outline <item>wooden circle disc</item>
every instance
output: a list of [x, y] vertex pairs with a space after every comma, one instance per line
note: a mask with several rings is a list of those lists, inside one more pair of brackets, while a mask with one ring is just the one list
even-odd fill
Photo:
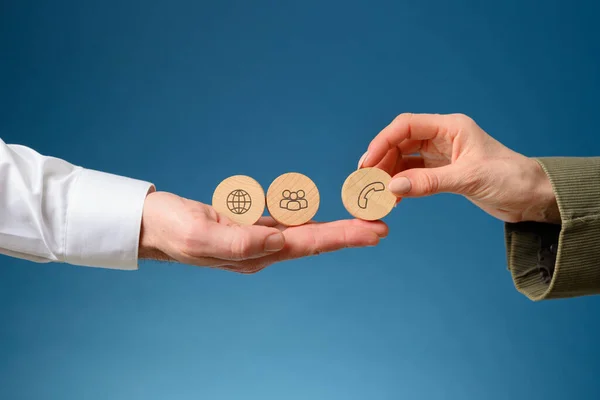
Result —
[[302, 174], [293, 172], [284, 174], [276, 178], [267, 190], [267, 208], [272, 217], [281, 224], [288, 226], [294, 226], [301, 225], [308, 222], [316, 215], [320, 202], [320, 197], [318, 189], [314, 182], [309, 178]]
[[241, 225], [251, 225], [257, 222], [264, 212], [265, 206], [265, 196], [263, 188], [257, 181], [250, 177], [242, 175], [236, 175], [223, 180], [217, 187], [214, 192], [212, 200], [212, 206], [218, 213]]
[[389, 214], [396, 204], [397, 197], [388, 190], [388, 185], [391, 179], [390, 175], [381, 169], [375, 168], [363, 168], [352, 173], [345, 181], [342, 188], [342, 202], [350, 214], [357, 218], [365, 220], [377, 220], [382, 218]]

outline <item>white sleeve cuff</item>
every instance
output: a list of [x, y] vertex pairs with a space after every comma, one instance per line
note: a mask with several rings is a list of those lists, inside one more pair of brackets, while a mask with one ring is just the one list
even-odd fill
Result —
[[128, 270], [138, 269], [138, 252], [142, 215], [145, 198], [153, 185], [148, 182], [82, 168], [69, 194], [66, 219], [64, 251], [66, 263], [83, 266]]

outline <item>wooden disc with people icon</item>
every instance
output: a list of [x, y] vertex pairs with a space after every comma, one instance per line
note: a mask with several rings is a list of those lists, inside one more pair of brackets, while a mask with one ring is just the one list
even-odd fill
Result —
[[389, 214], [396, 204], [397, 197], [389, 191], [387, 187], [391, 179], [390, 175], [381, 169], [375, 168], [363, 168], [354, 172], [347, 178], [342, 187], [342, 201], [345, 207], [350, 214], [359, 219], [366, 220], [377, 220], [382, 218]]
[[267, 191], [267, 208], [271, 216], [278, 222], [283, 225], [290, 226], [297, 226], [308, 222], [316, 215], [320, 202], [320, 197], [318, 189], [314, 182], [309, 178], [302, 174], [293, 172], [284, 174], [275, 179]]
[[257, 181], [250, 177], [243, 175], [236, 175], [223, 180], [216, 188], [213, 195], [212, 204], [213, 208], [220, 214], [241, 225], [251, 225], [257, 222], [264, 212], [265, 206], [265, 196], [263, 188]]

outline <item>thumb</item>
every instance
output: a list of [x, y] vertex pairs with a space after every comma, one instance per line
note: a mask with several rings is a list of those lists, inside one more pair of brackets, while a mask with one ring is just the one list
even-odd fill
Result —
[[226, 260], [237, 261], [249, 259], [253, 259], [277, 252], [283, 249], [285, 242], [284, 234], [277, 229], [258, 225], [246, 226], [232, 225], [228, 226], [215, 223], [208, 232], [209, 239], [207, 245], [207, 252], [210, 257]]
[[432, 168], [416, 168], [403, 171], [393, 177], [388, 186], [389, 190], [395, 195], [405, 197], [422, 197], [444, 192], [451, 193], [462, 194], [465, 184], [465, 179], [464, 175], [459, 168], [452, 164], [447, 166]]

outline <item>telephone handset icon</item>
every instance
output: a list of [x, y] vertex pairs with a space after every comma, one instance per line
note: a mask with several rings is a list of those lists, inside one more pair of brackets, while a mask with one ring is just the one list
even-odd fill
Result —
[[382, 191], [386, 189], [385, 185], [381, 182], [373, 182], [364, 187], [360, 193], [358, 197], [358, 206], [363, 209], [366, 209], [368, 205], [368, 201], [370, 197], [372, 192], [377, 192]]

